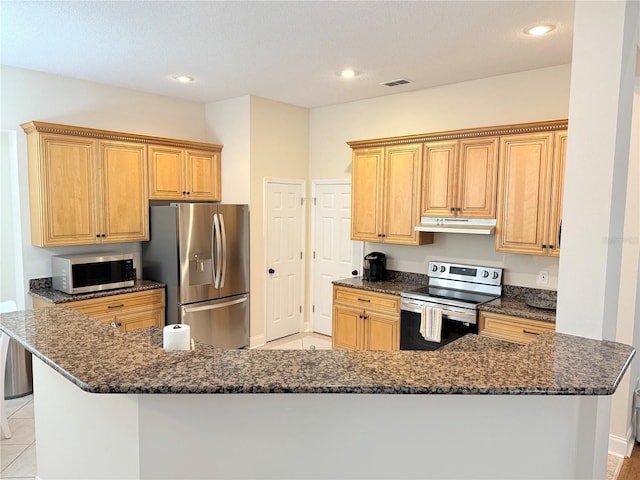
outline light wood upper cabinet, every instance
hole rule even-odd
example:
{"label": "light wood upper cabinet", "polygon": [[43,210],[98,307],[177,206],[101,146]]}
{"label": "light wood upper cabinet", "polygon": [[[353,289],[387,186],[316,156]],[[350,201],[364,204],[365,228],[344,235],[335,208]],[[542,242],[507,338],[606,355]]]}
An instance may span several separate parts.
{"label": "light wood upper cabinet", "polygon": [[179,200],[184,199],[214,201],[221,201],[220,152],[202,151],[157,145],[149,145],[149,199]]}
{"label": "light wood upper cabinet", "polygon": [[148,239],[147,187],[146,182],[146,145],[133,143],[101,141],[68,135],[44,134],[32,131],[28,135],[30,198],[32,244],[38,246],[50,246],[139,241]]}
{"label": "light wood upper cabinet", "polygon": [[190,150],[186,150],[186,177],[188,180],[188,197],[191,199],[221,201],[221,165],[219,152],[209,152]]}
{"label": "light wood upper cabinet", "polygon": [[382,199],[382,181],[384,170],[384,148],[373,148],[369,149],[354,150],[352,157],[352,182],[351,237],[354,240],[362,240],[372,242],[380,242]]}
{"label": "light wood upper cabinet", "polygon": [[[558,254],[558,231],[560,219],[564,164],[563,160],[566,148],[561,145],[566,141],[566,134],[550,132],[533,134],[510,135],[501,137],[498,197],[498,216],[496,230],[496,251],[539,255]],[[554,152],[554,143],[557,138],[558,144]]]}
{"label": "light wood upper cabinet", "polygon": [[422,193],[421,216],[440,217],[495,218],[498,153],[498,137],[483,137],[474,139],[425,143],[422,171]]}
{"label": "light wood upper cabinet", "polygon": [[151,189],[153,199],[188,199],[212,201],[221,201],[221,145],[210,144],[41,122],[29,122],[22,125],[27,137],[30,202],[31,242],[37,247],[143,241],[149,239],[148,218],[149,178],[152,182]]}
{"label": "light wood upper cabinet", "polygon": [[125,242],[149,240],[148,219],[147,162],[146,145],[126,142],[99,141],[101,180],[101,233],[106,236],[100,238],[105,242]]}
{"label": "light wood upper cabinet", "polygon": [[97,166],[96,141],[91,139],[76,138],[52,134],[31,134],[27,137],[29,158],[28,163],[30,194],[31,243],[37,246],[50,246],[94,243],[98,242],[98,212],[96,179],[98,174]]}
{"label": "light wood upper cabinet", "polygon": [[455,216],[457,172],[457,161],[458,141],[450,142],[433,142],[424,144],[424,156],[422,168],[422,183],[421,187],[422,195],[421,216],[448,217]]}
{"label": "light wood upper cabinet", "polygon": [[559,256],[561,244],[561,233],[564,183],[567,140],[567,131],[560,131],[555,132],[554,147],[554,162],[552,182],[552,188],[550,212],[550,218],[547,224],[549,228],[547,238],[548,252],[549,256]]}
{"label": "light wood upper cabinet", "polygon": [[414,144],[379,148],[354,149],[352,160],[352,221],[351,239],[358,240],[414,245],[432,243],[433,236],[424,232],[415,232],[414,228],[419,222],[419,197],[420,165],[422,148],[422,144]]}

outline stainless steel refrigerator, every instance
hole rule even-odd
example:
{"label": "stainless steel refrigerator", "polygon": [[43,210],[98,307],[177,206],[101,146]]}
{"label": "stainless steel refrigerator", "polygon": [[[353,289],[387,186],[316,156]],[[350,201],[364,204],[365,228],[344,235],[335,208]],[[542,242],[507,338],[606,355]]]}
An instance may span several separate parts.
{"label": "stainless steel refrigerator", "polygon": [[142,243],[143,278],[166,283],[166,324],[182,323],[190,326],[191,335],[195,340],[222,348],[240,348],[248,346],[250,313],[249,302],[249,214],[247,205],[229,205],[209,203],[169,203],[150,206],[150,241]]}

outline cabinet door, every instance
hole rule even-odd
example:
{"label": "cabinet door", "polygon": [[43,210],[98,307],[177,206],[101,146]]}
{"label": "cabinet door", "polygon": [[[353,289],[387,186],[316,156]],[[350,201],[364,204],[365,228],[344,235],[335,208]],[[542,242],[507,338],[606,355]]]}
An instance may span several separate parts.
{"label": "cabinet door", "polygon": [[567,131],[560,131],[555,133],[554,150],[553,173],[551,192],[551,197],[550,216],[548,224],[549,231],[547,239],[547,243],[549,246],[549,256],[560,256],[562,214],[566,151],[567,145]]}
{"label": "cabinet door", "polygon": [[457,181],[458,185],[456,205],[458,216],[469,218],[495,218],[496,212],[496,199],[498,160],[498,137],[490,137],[475,139],[463,140],[459,141],[459,155]]}
{"label": "cabinet door", "polygon": [[[90,139],[44,134],[40,138],[41,156],[30,155],[29,161],[32,243],[37,246],[75,245],[97,243],[97,222],[98,208],[96,202],[96,142]],[[37,142],[36,137],[31,135],[29,142]],[[30,144],[30,150],[36,146]]]}
{"label": "cabinet door", "polygon": [[352,196],[351,219],[351,239],[373,242],[381,242],[381,206],[384,148],[373,148],[371,149],[358,149],[353,151],[352,160]]}
{"label": "cabinet door", "polygon": [[496,230],[496,251],[540,255],[546,255],[545,242],[547,211],[549,207],[553,137],[553,133],[514,135],[501,137],[500,145],[498,201],[498,214]]}
{"label": "cabinet door", "polygon": [[363,348],[364,338],[364,310],[334,304],[333,309],[332,341],[334,349],[344,349],[355,350]]}
{"label": "cabinet door", "polygon": [[148,200],[146,160],[146,146],[142,144],[120,142],[100,141],[100,147],[102,202],[102,223],[103,242],[123,242],[148,240]]}
{"label": "cabinet door", "polygon": [[150,309],[152,310],[138,312],[126,315],[116,316],[116,323],[119,329],[123,331],[129,331],[153,326],[162,327],[164,326],[164,311],[160,309]]}
{"label": "cabinet door", "polygon": [[433,217],[451,217],[456,215],[456,170],[458,143],[454,142],[433,142],[424,144],[424,155],[422,167],[421,198],[421,215]]}
{"label": "cabinet door", "polygon": [[400,325],[398,316],[394,317],[367,311],[365,313],[365,331],[366,329],[365,349],[370,350],[379,350],[392,351],[399,350],[399,329]]}
{"label": "cabinet door", "polygon": [[177,148],[150,145],[148,148],[149,164],[149,199],[159,199],[178,200],[183,199],[186,191],[185,187],[183,149]]}
{"label": "cabinet door", "polygon": [[420,243],[420,235],[413,228],[420,223],[419,200],[420,166],[422,150],[422,144],[415,144],[402,146],[387,147],[384,166],[383,240],[390,243],[416,245]]}
{"label": "cabinet door", "polygon": [[185,173],[187,181],[186,185],[187,197],[194,200],[198,200],[221,201],[220,155],[216,152],[209,152],[190,150],[185,151]]}

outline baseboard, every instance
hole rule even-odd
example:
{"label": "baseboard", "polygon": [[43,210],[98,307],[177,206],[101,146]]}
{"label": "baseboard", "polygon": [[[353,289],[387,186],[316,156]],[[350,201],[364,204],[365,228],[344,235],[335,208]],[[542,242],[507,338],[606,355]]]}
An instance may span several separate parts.
{"label": "baseboard", "polygon": [[609,434],[608,451],[609,454],[621,457],[630,457],[635,441],[633,429],[629,427],[626,438],[621,437],[614,435]]}
{"label": "baseboard", "polygon": [[266,337],[264,333],[259,335],[251,336],[250,339],[250,344],[249,348],[251,349],[259,347],[265,345],[266,341]]}

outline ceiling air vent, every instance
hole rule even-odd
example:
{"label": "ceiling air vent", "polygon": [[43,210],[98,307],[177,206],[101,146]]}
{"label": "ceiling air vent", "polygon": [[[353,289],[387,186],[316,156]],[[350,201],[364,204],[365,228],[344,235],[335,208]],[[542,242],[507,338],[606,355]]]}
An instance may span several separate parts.
{"label": "ceiling air vent", "polygon": [[411,81],[406,79],[396,79],[398,80],[393,80],[381,83],[383,85],[390,87],[411,83]]}

